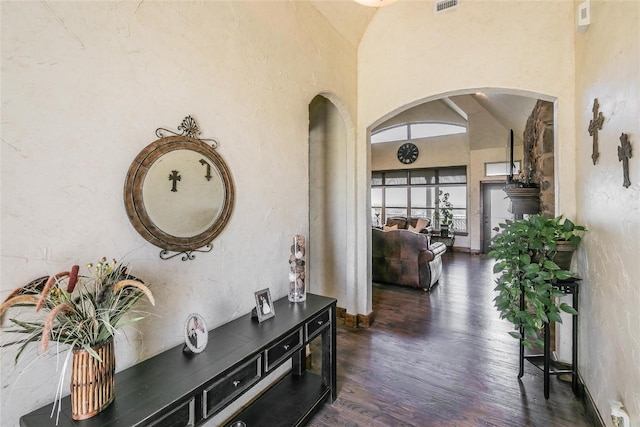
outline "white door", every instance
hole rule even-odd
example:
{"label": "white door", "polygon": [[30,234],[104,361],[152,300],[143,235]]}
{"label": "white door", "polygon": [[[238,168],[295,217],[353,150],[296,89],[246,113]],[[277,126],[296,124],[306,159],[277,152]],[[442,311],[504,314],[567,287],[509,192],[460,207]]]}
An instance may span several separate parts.
{"label": "white door", "polygon": [[505,183],[484,183],[481,185],[483,196],[483,213],[482,211],[483,225],[482,252],[486,254],[490,250],[489,247],[491,238],[499,232],[499,224],[504,222],[508,219],[513,221],[514,217],[510,210],[510,201],[507,197],[507,193],[503,190]]}

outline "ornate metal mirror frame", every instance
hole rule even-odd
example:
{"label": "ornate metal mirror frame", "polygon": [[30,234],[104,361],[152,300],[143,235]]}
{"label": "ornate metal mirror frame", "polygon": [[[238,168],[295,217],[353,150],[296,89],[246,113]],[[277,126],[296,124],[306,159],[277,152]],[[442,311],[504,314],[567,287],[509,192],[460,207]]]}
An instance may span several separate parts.
{"label": "ornate metal mirror frame", "polygon": [[[232,213],[235,195],[232,178],[225,162],[215,150],[217,143],[213,140],[198,139],[199,130],[195,122],[189,115],[180,126],[181,134],[162,128],[155,130],[159,139],[150,144],[138,154],[129,168],[124,188],[124,203],[129,218],[133,226],[146,240],[162,249],[160,258],[168,259],[184,253],[182,260],[194,259],[194,252],[208,252],[212,250],[212,241],[224,229]],[[167,131],[173,136],[164,136]]]}

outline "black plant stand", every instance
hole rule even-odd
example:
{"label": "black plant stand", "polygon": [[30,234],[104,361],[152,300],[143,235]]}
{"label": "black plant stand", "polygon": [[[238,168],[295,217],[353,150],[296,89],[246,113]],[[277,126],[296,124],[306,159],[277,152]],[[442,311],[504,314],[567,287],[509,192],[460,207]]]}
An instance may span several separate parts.
{"label": "black plant stand", "polygon": [[[544,346],[542,354],[525,355],[524,346],[520,341],[520,354],[519,373],[518,378],[522,377],[524,373],[524,361],[527,360],[544,372],[544,395],[545,399],[549,399],[549,379],[551,375],[571,374],[572,378],[572,390],[575,396],[579,396],[578,375],[577,371],[578,361],[578,322],[576,316],[572,315],[572,362],[570,366],[563,366],[551,360],[550,339],[550,326],[548,322],[544,324],[543,330],[544,338]],[[563,281],[559,281],[554,284],[555,287],[566,295],[572,295],[572,306],[577,312],[578,308],[579,278]],[[521,310],[525,309],[524,291],[521,295],[520,306]],[[524,337],[524,328],[520,328],[520,334]]]}

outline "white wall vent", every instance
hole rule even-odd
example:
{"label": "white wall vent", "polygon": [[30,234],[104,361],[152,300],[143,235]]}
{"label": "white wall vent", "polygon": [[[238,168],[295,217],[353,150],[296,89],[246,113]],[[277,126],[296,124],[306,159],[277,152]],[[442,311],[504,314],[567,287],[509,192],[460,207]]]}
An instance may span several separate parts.
{"label": "white wall vent", "polygon": [[585,0],[585,1],[581,3],[578,7],[577,28],[578,32],[586,32],[590,24],[590,4],[589,0]]}
{"label": "white wall vent", "polygon": [[434,3],[434,11],[436,14],[456,7],[459,6],[460,0],[439,0]]}

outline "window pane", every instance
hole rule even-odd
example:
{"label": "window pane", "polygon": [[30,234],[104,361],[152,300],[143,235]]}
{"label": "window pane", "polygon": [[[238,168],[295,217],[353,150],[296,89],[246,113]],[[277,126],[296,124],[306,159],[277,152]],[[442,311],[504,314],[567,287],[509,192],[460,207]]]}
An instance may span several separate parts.
{"label": "window pane", "polygon": [[411,208],[427,208],[427,191],[426,187],[412,187],[411,190]]}
{"label": "window pane", "polygon": [[386,216],[385,221],[389,218],[401,216],[399,217],[406,217],[407,215],[407,211],[405,207],[404,209],[398,208],[387,208],[385,211]]}
{"label": "window pane", "polygon": [[374,186],[379,186],[383,184],[383,174],[380,172],[372,172],[371,185]]}
{"label": "window pane", "polygon": [[444,123],[415,123],[410,125],[411,129],[411,139],[415,139],[451,135],[466,133],[466,127],[459,125]]}
{"label": "window pane", "polygon": [[371,206],[374,207],[381,207],[382,205],[382,188],[372,188],[371,191]]}
{"label": "window pane", "polygon": [[[509,175],[508,166],[508,162],[498,162],[494,163],[485,163],[485,176],[504,176]],[[520,168],[520,164],[519,160],[514,162],[513,174],[516,175],[519,173]]]}
{"label": "window pane", "polygon": [[418,170],[416,171],[410,171],[410,180],[412,185],[427,184],[435,184],[435,170]]}
{"label": "window pane", "polygon": [[435,206],[436,192],[436,191],[435,187],[427,187],[426,190],[426,196],[427,200],[426,205],[430,207]]}
{"label": "window pane", "polygon": [[439,170],[439,183],[445,183],[443,184],[452,183],[467,183],[466,176],[466,167],[460,167],[458,168],[451,168],[443,169]]}
{"label": "window pane", "polygon": [[385,172],[385,185],[406,185],[408,182],[408,175],[406,171],[395,171],[391,172]]}
{"label": "window pane", "polygon": [[430,208],[432,209],[411,209],[411,216],[414,217],[419,217],[424,218],[431,219],[433,215],[434,209]]}
{"label": "window pane", "polygon": [[372,134],[370,140],[372,144],[379,143],[396,141],[407,140],[408,138],[408,129],[407,125],[401,125],[394,127],[385,129]]}
{"label": "window pane", "polygon": [[460,209],[453,209],[453,222],[454,228],[455,230],[460,232],[460,231],[464,232],[467,231],[466,228],[466,210]]}
{"label": "window pane", "polygon": [[387,208],[392,207],[403,207],[406,211],[407,203],[407,188],[385,188],[385,204]]}
{"label": "window pane", "polygon": [[453,206],[453,208],[466,208],[466,204],[467,194],[465,186],[440,186],[439,188],[443,193],[449,193],[449,201]]}

